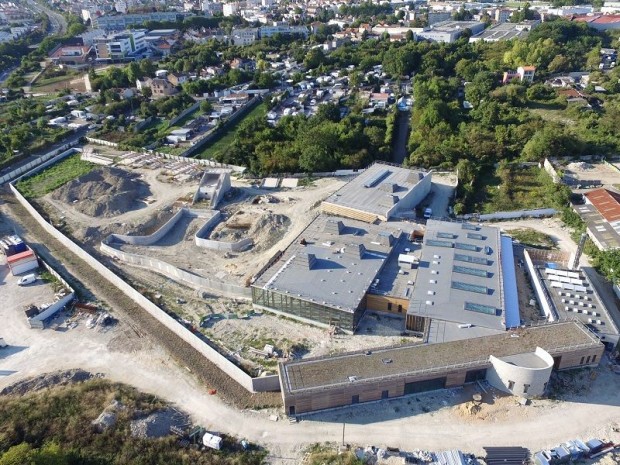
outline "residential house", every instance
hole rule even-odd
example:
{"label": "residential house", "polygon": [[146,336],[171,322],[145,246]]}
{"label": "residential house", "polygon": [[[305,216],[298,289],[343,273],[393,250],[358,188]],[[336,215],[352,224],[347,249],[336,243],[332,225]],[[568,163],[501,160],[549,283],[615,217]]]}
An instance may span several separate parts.
{"label": "residential house", "polygon": [[184,74],[176,73],[170,73],[167,78],[169,82],[175,86],[178,86],[183,84],[188,81],[188,76]]}
{"label": "residential house", "polygon": [[531,83],[534,79],[536,68],[535,66],[519,66],[515,72],[515,70],[511,70],[504,72],[502,82],[505,84],[510,82],[515,79],[518,79],[522,82],[526,81]]}
{"label": "residential house", "polygon": [[151,82],[152,97],[157,99],[166,97],[171,96],[177,93],[177,89],[166,79],[158,78],[154,78]]}

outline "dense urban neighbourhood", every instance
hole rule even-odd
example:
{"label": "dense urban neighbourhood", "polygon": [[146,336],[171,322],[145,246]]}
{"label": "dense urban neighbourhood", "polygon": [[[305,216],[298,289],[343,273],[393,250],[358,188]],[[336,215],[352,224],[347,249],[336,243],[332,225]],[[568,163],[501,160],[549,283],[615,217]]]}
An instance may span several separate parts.
{"label": "dense urban neighbourhood", "polygon": [[[511,449],[539,465],[555,464],[565,452],[577,460],[617,460],[620,429],[610,389],[617,385],[620,281],[619,67],[620,7],[616,2],[505,3],[305,1],[170,1],[155,5],[137,0],[23,0],[0,4],[0,253],[0,284],[10,295],[2,312],[7,331],[0,330],[0,397],[0,463],[203,463],[207,464],[440,462],[483,463],[482,439],[501,444],[509,424],[532,451]],[[420,451],[398,431],[428,431]],[[553,408],[574,405],[566,425],[555,424]],[[472,454],[446,449],[468,448],[449,439],[460,432],[470,439]],[[180,423],[161,423],[159,439],[139,432],[168,417]],[[430,437],[441,421],[454,426],[443,430],[437,442]],[[80,385],[59,387],[54,384],[74,376]],[[548,429],[533,428],[532,408]],[[350,421],[352,440],[345,445],[345,424]],[[195,428],[178,406],[204,427]]]}

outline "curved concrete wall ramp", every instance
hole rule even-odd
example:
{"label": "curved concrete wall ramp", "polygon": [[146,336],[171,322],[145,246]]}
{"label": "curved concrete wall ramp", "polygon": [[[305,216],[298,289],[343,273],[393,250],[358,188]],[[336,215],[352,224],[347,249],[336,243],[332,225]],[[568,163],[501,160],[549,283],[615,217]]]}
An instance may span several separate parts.
{"label": "curved concrete wall ramp", "polygon": [[487,371],[487,381],[494,387],[498,389],[511,394],[528,398],[541,396],[545,394],[546,387],[553,369],[554,359],[548,352],[537,346],[536,351],[499,358],[490,355],[490,361],[492,365]]}

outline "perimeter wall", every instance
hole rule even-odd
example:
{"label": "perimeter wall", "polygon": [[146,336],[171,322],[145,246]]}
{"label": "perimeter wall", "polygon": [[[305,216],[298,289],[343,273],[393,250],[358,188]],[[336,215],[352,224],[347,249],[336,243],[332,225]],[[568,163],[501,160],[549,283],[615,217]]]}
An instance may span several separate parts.
{"label": "perimeter wall", "polygon": [[94,269],[97,273],[112,284],[162,324],[169,329],[222,370],[243,387],[250,392],[268,391],[280,391],[279,378],[276,374],[259,378],[252,378],[234,363],[214,349],[184,326],[142,295],[114,273],[46,221],[39,213],[21,194],[11,182],[10,188],[17,200],[44,229],[64,246]]}

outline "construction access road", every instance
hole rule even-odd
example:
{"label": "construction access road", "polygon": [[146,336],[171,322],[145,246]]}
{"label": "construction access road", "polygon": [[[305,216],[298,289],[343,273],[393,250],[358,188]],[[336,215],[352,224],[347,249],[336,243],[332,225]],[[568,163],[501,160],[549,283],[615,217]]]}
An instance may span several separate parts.
{"label": "construction access road", "polygon": [[[87,290],[104,300],[121,320],[117,328],[97,335],[80,326],[65,332],[30,330],[27,326],[22,312],[2,306],[0,315],[10,328],[11,344],[21,349],[0,357],[0,389],[27,377],[60,369],[79,368],[104,374],[110,380],[125,383],[169,401],[190,414],[194,421],[211,430],[239,436],[267,447],[270,452],[269,462],[284,464],[300,463],[303,448],[312,443],[342,440],[344,423],[345,442],[364,445],[368,444],[398,447],[408,450],[419,448],[434,450],[457,448],[482,454],[482,447],[492,445],[521,445],[534,449],[553,446],[568,439],[601,436],[619,442],[620,438],[613,430],[620,417],[620,376],[613,374],[605,363],[576,386],[574,380],[560,396],[564,401],[538,400],[524,407],[500,398],[492,400],[484,418],[463,418],[455,404],[463,399],[458,390],[440,391],[312,415],[295,424],[270,420],[270,416],[282,413],[281,408],[251,409],[276,401],[278,396],[264,397],[240,393],[229,378],[213,369],[208,362],[172,340],[151,321],[142,318],[143,312],[107,284],[41,229],[14,199],[5,195],[0,211],[10,217],[0,216],[9,229],[15,228],[42,253],[62,262],[61,270],[78,276]],[[245,402],[245,410],[231,405],[231,401]],[[0,287],[0,293],[13,277],[5,276],[6,283]],[[208,388],[218,388],[218,394],[210,395]]]}

